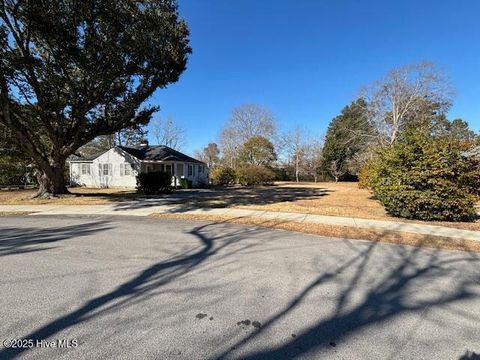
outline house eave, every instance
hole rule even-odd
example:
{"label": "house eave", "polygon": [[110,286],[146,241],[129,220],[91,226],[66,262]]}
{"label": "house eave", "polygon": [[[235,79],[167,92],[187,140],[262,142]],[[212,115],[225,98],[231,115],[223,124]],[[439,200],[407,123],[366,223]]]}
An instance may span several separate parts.
{"label": "house eave", "polygon": [[179,160],[171,160],[165,159],[167,160],[140,160],[140,162],[145,163],[167,163],[165,162],[172,163],[184,163],[195,164],[199,164],[204,165],[204,163],[203,162]]}
{"label": "house eave", "polygon": [[66,162],[71,163],[91,163],[94,161],[92,160],[80,159],[77,159],[73,160],[66,160]]}

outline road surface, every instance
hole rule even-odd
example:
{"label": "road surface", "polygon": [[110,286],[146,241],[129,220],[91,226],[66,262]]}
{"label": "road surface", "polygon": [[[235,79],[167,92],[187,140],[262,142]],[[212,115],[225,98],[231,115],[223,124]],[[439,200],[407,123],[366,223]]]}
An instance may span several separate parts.
{"label": "road surface", "polygon": [[0,360],[18,357],[30,359],[286,359],[472,359],[480,352],[480,255],[471,253],[418,248],[362,241],[331,239],[277,230],[218,223],[128,217],[82,216],[0,217]]}

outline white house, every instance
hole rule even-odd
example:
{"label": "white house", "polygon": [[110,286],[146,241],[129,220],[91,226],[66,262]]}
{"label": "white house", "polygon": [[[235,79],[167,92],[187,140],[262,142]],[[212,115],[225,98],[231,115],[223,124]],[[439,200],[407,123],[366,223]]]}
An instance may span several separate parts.
{"label": "white house", "polygon": [[190,180],[194,186],[208,182],[208,169],[204,163],[166,146],[160,145],[149,146],[146,142],[137,147],[116,146],[107,151],[97,155],[89,157],[72,156],[68,160],[70,175],[70,184],[74,186],[82,186],[99,188],[112,187],[136,187],[136,175],[143,172],[164,171],[172,174],[172,186],[179,186],[181,177]]}

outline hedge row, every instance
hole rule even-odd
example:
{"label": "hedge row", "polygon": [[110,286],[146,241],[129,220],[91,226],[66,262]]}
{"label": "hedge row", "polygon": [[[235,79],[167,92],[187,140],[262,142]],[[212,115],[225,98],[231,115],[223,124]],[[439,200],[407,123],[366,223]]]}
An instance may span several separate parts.
{"label": "hedge row", "polygon": [[276,177],[275,173],[269,168],[257,165],[244,165],[235,170],[228,167],[218,167],[212,170],[210,175],[214,185],[224,185],[222,186],[238,183],[245,186],[262,185],[268,185],[272,184]]}

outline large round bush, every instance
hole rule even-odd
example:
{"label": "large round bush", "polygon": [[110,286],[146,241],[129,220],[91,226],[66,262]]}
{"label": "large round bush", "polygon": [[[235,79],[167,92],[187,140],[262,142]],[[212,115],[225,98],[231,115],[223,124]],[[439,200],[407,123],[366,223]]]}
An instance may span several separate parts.
{"label": "large round bush", "polygon": [[424,136],[412,134],[390,148],[384,151],[374,163],[369,164],[369,168],[365,170],[365,179],[377,198],[391,215],[410,219],[429,220],[462,221],[471,221],[477,217],[475,205],[480,193],[480,160],[473,156],[469,156],[467,151],[469,144],[440,138],[431,138]]}
{"label": "large round bush", "polygon": [[215,185],[219,185],[223,186],[227,185],[234,184],[235,180],[235,172],[232,168],[220,166],[218,166],[213,169],[210,174],[211,179],[213,184]]}
{"label": "large round bush", "polygon": [[272,184],[275,179],[275,173],[267,167],[256,165],[245,165],[238,168],[236,172],[237,176],[237,182],[245,186],[258,185],[267,185]]}

